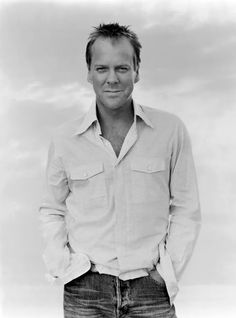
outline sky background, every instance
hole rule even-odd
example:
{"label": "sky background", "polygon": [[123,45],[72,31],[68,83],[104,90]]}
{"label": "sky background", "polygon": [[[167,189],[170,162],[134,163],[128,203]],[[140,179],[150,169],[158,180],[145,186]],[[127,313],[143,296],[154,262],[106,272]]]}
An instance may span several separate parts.
{"label": "sky background", "polygon": [[191,137],[198,178],[203,218],[203,225],[194,255],[185,273],[181,283],[182,288],[176,302],[180,318],[211,317],[236,317],[236,309],[232,295],[236,295],[236,202],[235,198],[236,182],[236,10],[236,2],[227,0],[210,0],[102,1],[43,0],[27,1],[0,0],[0,162],[1,176],[0,189],[1,203],[0,226],[0,268],[0,317],[62,317],[62,286],[49,286],[44,277],[45,271],[41,256],[43,248],[39,230],[38,207],[41,201],[44,181],[47,150],[53,129],[60,124],[77,116],[88,109],[94,97],[91,85],[87,81],[87,72],[84,54],[89,32],[100,23],[117,22],[130,26],[138,35],[143,47],[141,54],[140,82],[136,84],[133,96],[139,102],[145,105],[175,113],[185,122]]}

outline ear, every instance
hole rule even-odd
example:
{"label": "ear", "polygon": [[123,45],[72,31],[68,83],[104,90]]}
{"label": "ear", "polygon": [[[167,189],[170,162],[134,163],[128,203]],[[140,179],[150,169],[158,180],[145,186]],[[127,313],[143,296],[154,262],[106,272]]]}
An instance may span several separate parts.
{"label": "ear", "polygon": [[93,84],[92,76],[90,70],[88,70],[87,79],[88,82],[92,84]]}
{"label": "ear", "polygon": [[134,79],[134,83],[137,83],[139,80],[140,79],[139,75],[139,71],[137,68],[136,74]]}

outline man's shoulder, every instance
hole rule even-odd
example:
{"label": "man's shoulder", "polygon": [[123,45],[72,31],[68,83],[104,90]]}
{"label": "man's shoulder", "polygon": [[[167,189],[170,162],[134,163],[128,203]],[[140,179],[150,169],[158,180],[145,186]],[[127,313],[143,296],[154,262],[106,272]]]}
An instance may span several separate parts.
{"label": "man's shoulder", "polygon": [[151,107],[148,106],[140,105],[144,112],[154,125],[158,124],[167,125],[167,124],[176,126],[177,125],[182,125],[183,123],[181,119],[176,115],[167,111]]}
{"label": "man's shoulder", "polygon": [[81,125],[83,122],[85,115],[84,113],[79,115],[74,119],[72,119],[63,123],[55,128],[53,131],[53,137],[57,139],[60,138],[69,138],[74,136],[77,132],[81,126]]}

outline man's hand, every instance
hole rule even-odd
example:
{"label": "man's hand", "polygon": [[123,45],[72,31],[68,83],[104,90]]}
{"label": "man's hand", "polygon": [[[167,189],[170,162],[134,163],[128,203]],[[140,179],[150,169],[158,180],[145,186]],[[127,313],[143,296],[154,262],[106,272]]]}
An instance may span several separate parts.
{"label": "man's hand", "polygon": [[162,285],[165,285],[165,281],[164,280],[157,270],[155,269],[154,269],[150,271],[149,274],[152,278]]}

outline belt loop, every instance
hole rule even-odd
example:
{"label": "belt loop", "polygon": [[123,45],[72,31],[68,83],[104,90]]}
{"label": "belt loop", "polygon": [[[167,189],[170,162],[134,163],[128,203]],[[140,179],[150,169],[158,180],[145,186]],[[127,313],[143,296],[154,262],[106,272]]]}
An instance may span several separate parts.
{"label": "belt loop", "polygon": [[121,295],[120,286],[120,282],[119,277],[116,276],[116,290],[117,306],[116,310],[117,316],[118,318],[119,316],[119,312],[121,304]]}
{"label": "belt loop", "polygon": [[98,271],[95,264],[93,263],[91,263],[90,271],[93,272],[98,272]]}

